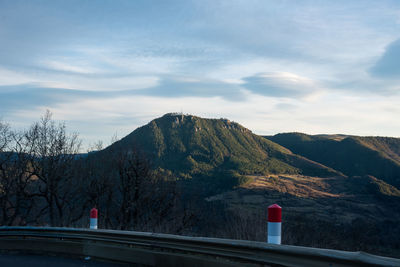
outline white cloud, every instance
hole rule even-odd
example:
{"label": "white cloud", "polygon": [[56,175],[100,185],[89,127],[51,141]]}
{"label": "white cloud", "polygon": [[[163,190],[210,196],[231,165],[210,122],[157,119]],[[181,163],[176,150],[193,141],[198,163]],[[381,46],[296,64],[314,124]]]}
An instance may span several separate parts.
{"label": "white cloud", "polygon": [[135,73],[144,73],[161,74],[170,73],[174,71],[177,67],[178,63],[178,59],[169,57],[148,57],[125,55],[115,57],[109,56],[101,56],[100,58],[103,62],[108,64],[112,67],[117,68],[124,72]]}
{"label": "white cloud", "polygon": [[39,80],[30,77],[24,73],[8,70],[9,69],[0,68],[0,86],[11,85],[22,84],[36,82]]}
{"label": "white cloud", "polygon": [[90,91],[117,91],[141,89],[157,86],[159,82],[159,78],[157,76],[143,75],[102,75],[80,75],[83,73],[72,73],[37,71],[31,71],[19,72],[0,68],[0,86],[11,85],[16,86],[26,84],[30,84],[33,86],[51,88],[57,88]]}
{"label": "white cloud", "polygon": [[325,89],[315,81],[306,77],[298,75],[293,73],[285,72],[269,72],[267,73],[262,73],[252,76],[244,78],[245,83],[243,87],[251,91],[252,93],[275,97],[304,98],[313,99]]}
{"label": "white cloud", "polygon": [[99,92],[102,91],[118,91],[131,90],[142,89],[155,86],[158,84],[159,78],[154,76],[135,76],[109,77],[84,77],[80,76],[58,75],[54,75],[53,78],[55,80],[42,85],[55,85],[59,88],[76,89],[76,90],[95,91]]}
{"label": "white cloud", "polygon": [[86,74],[92,74],[98,72],[99,72],[99,70],[90,66],[88,66],[85,64],[72,64],[67,62],[63,62],[54,60],[49,60],[51,61],[45,61],[41,64],[43,65],[50,69],[59,71]]}
{"label": "white cloud", "polygon": [[368,97],[352,96],[346,96],[339,92],[328,92],[317,101],[306,102],[295,99],[286,99],[248,94],[245,101],[238,102],[234,104],[220,97],[195,97],[169,98],[146,96],[132,96],[114,97],[93,99],[89,98],[78,98],[71,102],[57,103],[38,107],[34,109],[21,109],[3,119],[13,122],[25,121],[27,125],[36,120],[48,109],[52,110],[55,119],[66,121],[69,131],[78,131],[86,143],[102,140],[107,144],[116,131],[121,138],[153,119],[169,112],[182,112],[208,118],[228,118],[241,124],[257,134],[268,135],[283,132],[299,131],[311,134],[324,133],[339,133],[365,135],[399,136],[400,128],[398,121],[400,96],[389,98],[372,96]]}
{"label": "white cloud", "polygon": [[[79,6],[51,1],[44,3],[7,4],[0,8],[1,25],[0,30],[0,84],[3,88],[2,113],[17,124],[38,118],[46,107],[52,109],[57,117],[67,120],[80,132],[89,138],[112,135],[118,129],[125,134],[153,118],[172,111],[181,111],[207,117],[226,117],[237,121],[259,133],[275,133],[283,131],[328,132],[393,135],[399,132],[396,121],[399,116],[399,83],[381,75],[372,77],[368,71],[382,55],[388,43],[399,38],[399,4],[389,1],[354,1],[321,3],[317,1],[288,2],[242,1],[211,1],[157,4],[135,2],[94,4],[89,2]],[[16,89],[20,92],[13,94],[3,92]]]}

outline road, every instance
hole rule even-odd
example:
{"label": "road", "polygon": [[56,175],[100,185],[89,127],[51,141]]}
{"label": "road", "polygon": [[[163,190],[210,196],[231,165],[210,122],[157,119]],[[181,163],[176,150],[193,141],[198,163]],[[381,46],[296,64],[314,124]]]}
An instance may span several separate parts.
{"label": "road", "polygon": [[120,264],[111,262],[107,262],[90,259],[88,260],[76,258],[68,258],[56,256],[39,255],[27,254],[18,254],[16,253],[8,254],[0,253],[0,266],[5,267],[51,267],[55,266],[60,267],[109,267],[133,266],[126,264]]}

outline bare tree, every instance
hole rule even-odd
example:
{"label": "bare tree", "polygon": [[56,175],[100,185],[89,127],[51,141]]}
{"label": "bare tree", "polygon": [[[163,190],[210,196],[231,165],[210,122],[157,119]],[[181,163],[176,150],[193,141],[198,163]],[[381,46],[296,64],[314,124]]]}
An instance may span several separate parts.
{"label": "bare tree", "polygon": [[11,139],[11,135],[12,136],[9,126],[9,125],[1,121],[0,122],[0,153],[3,153],[9,150],[12,137]]}
{"label": "bare tree", "polygon": [[31,165],[29,170],[31,175],[37,178],[38,182],[34,193],[32,193],[32,197],[40,197],[43,201],[43,206],[41,214],[48,214],[50,225],[55,226],[67,226],[71,219],[71,214],[76,207],[73,202],[76,196],[74,189],[79,189],[79,183],[74,177],[73,165],[77,158],[81,143],[77,134],[68,135],[66,132],[66,127],[64,123],[56,124],[52,119],[52,115],[50,111],[46,112],[39,122],[33,124],[30,128],[24,135],[24,142],[32,157]]}
{"label": "bare tree", "polygon": [[13,154],[10,152],[11,136],[11,132],[9,128],[9,125],[0,121],[0,208],[0,223],[3,225],[10,225],[10,215],[13,213],[14,205],[11,205],[14,194],[14,185],[12,180],[9,175],[9,168],[8,164]]}
{"label": "bare tree", "polygon": [[172,227],[164,227],[170,217],[177,212],[178,201],[177,200],[179,196],[176,183],[171,174],[167,174],[151,168],[151,164],[147,156],[136,146],[132,146],[128,149],[125,147],[116,145],[97,154],[93,155],[93,159],[90,164],[101,164],[94,168],[90,168],[89,174],[93,175],[87,194],[91,197],[91,203],[99,207],[100,213],[100,220],[103,224],[102,227],[122,229],[125,230],[142,230],[151,231],[161,229],[172,229]]}
{"label": "bare tree", "polygon": [[99,153],[95,152],[94,154],[88,156],[82,163],[81,180],[83,180],[85,184],[84,186],[87,202],[90,207],[96,207],[100,209],[99,218],[99,225],[104,228],[113,228],[115,225],[115,221],[113,217],[115,213],[116,205],[116,201],[115,197],[117,185],[113,166],[108,155],[104,153]]}
{"label": "bare tree", "polygon": [[[67,135],[65,124],[53,122],[51,113],[47,111],[40,121],[33,124],[28,130],[17,133],[11,132],[6,124],[0,124],[0,223],[4,225],[38,225],[49,224],[53,226],[81,226],[85,225],[84,215],[93,205],[100,209],[100,222],[105,228],[130,229],[175,233],[183,231],[192,216],[188,209],[181,210],[177,185],[172,173],[161,169],[153,170],[149,161],[145,154],[134,145],[129,149],[116,145],[111,149],[91,153],[83,157],[79,156],[80,141],[77,134]],[[98,142],[94,147],[100,150],[102,143]]]}
{"label": "bare tree", "polygon": [[14,132],[9,129],[8,125],[0,123],[0,184],[1,188],[0,193],[0,220],[3,225],[25,225],[31,222],[32,218],[32,212],[35,202],[35,200],[30,197],[30,188],[34,182],[33,176],[27,171],[30,167],[30,158],[29,153],[23,143],[23,136],[19,133]]}
{"label": "bare tree", "polygon": [[114,157],[118,173],[119,183],[118,189],[120,196],[119,216],[117,217],[119,224],[118,228],[123,229],[131,229],[136,222],[138,217],[139,207],[139,200],[141,200],[145,183],[150,179],[150,165],[148,161],[136,148],[125,151],[119,151]]}
{"label": "bare tree", "polygon": [[87,151],[88,153],[102,150],[104,147],[103,142],[102,140],[98,140],[98,141],[92,144],[91,143],[87,149]]}

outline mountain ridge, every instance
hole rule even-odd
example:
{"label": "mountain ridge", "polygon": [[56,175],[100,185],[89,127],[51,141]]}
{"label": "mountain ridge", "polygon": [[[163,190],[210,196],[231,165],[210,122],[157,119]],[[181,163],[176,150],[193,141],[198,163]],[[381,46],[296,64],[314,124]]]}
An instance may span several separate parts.
{"label": "mountain ridge", "polygon": [[349,176],[364,175],[372,175],[398,188],[400,185],[400,139],[393,137],[375,137],[369,136],[365,137],[357,136],[347,136],[339,140],[318,135],[309,135],[301,133],[282,133],[272,136],[264,137],[279,144],[289,149],[294,153],[319,162]]}
{"label": "mountain ridge", "polygon": [[139,128],[109,147],[104,151],[115,149],[128,149],[138,145],[151,158],[155,167],[166,169],[171,171],[182,178],[190,178],[194,176],[205,175],[210,176],[223,173],[235,176],[278,173],[299,174],[329,176],[341,175],[341,173],[314,161],[293,153],[288,149],[272,141],[252,133],[251,131],[239,124],[226,119],[206,119],[191,115],[169,113],[153,120],[147,124]]}
{"label": "mountain ridge", "polygon": [[[241,125],[226,119],[205,119],[191,115],[175,114],[166,114],[137,129],[111,146],[97,153],[106,153],[139,149],[151,159],[155,170],[161,169],[175,178],[182,191],[182,203],[194,201],[193,207],[199,208],[202,219],[196,227],[200,227],[209,235],[213,233],[218,237],[240,238],[263,241],[265,237],[265,229],[258,225],[265,225],[265,217],[266,207],[276,202],[284,208],[283,218],[286,227],[285,244],[316,246],[339,249],[362,250],[398,256],[398,241],[396,237],[400,231],[398,224],[400,216],[400,191],[397,185],[397,139],[367,138],[343,135],[321,135],[315,136],[299,133],[289,133],[266,137],[256,135]],[[380,227],[384,223],[391,226],[386,228]]]}

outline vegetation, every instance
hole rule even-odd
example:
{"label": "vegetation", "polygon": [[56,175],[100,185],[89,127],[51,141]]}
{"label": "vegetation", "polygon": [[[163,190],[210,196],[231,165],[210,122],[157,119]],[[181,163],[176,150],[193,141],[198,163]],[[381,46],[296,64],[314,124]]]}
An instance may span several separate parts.
{"label": "vegetation", "polygon": [[85,156],[79,155],[80,141],[77,134],[67,134],[65,124],[58,124],[52,120],[50,111],[46,113],[39,122],[35,123],[26,131],[14,132],[4,123],[0,123],[0,225],[31,225],[76,226],[83,227],[88,224],[87,213],[92,206],[102,207],[100,214],[100,223],[103,228],[122,229],[135,229],[165,231],[176,231],[188,223],[186,211],[182,205],[177,200],[180,196],[174,179],[159,170],[153,170],[147,158],[138,150],[134,147],[123,151],[117,150],[107,154],[107,157],[91,154]]}
{"label": "vegetation", "polygon": [[204,119],[189,115],[169,114],[154,120],[103,150],[101,141],[93,145],[97,151],[79,155],[80,141],[77,135],[67,133],[65,124],[55,122],[48,111],[40,120],[25,131],[14,132],[6,123],[0,122],[0,225],[39,225],[88,227],[88,212],[94,206],[99,208],[99,226],[103,228],[148,231],[266,241],[266,208],[272,203],[277,203],[284,207],[283,243],[288,244],[365,251],[393,256],[399,255],[400,251],[397,238],[400,231],[398,223],[400,219],[399,160],[399,140],[395,138],[328,135],[312,136],[298,133],[278,135],[266,138],[254,134],[240,125],[225,119]]}
{"label": "vegetation", "polygon": [[287,133],[285,134],[279,134],[266,138],[283,146],[291,150],[292,152],[323,164],[341,172],[347,176],[371,175],[380,179],[400,189],[400,139],[396,138],[380,137],[362,137],[350,136],[339,140],[330,138],[327,136],[312,136],[299,133]]}
{"label": "vegetation", "polygon": [[[101,153],[107,153],[115,146],[119,146],[123,149],[128,149],[133,146],[139,146],[153,161],[154,166],[169,170],[180,179],[194,178],[194,181],[205,182],[208,188],[213,189],[218,188],[222,191],[237,186],[246,181],[245,175],[265,175],[275,173],[289,173],[294,174],[298,173],[312,175],[330,176],[340,174],[334,170],[300,156],[293,154],[287,149],[275,143],[254,134],[249,130],[238,124],[225,119],[205,119],[190,115],[174,114],[167,114],[162,117],[152,121],[148,124],[136,130]],[[211,186],[212,179],[215,183]]]}
{"label": "vegetation", "polygon": [[[76,135],[67,135],[64,124],[57,124],[51,119],[51,115],[48,111],[39,122],[35,123],[26,131],[14,132],[4,126],[0,138],[3,144],[3,150],[0,168],[0,183],[2,190],[0,194],[1,208],[0,221],[6,225],[48,224],[56,226],[63,226],[71,224],[82,216],[83,210],[79,209],[80,205],[74,202],[74,196],[79,193],[80,188],[75,185],[79,184],[72,166],[79,150],[80,142]],[[76,220],[74,214],[80,211],[80,215]]]}

